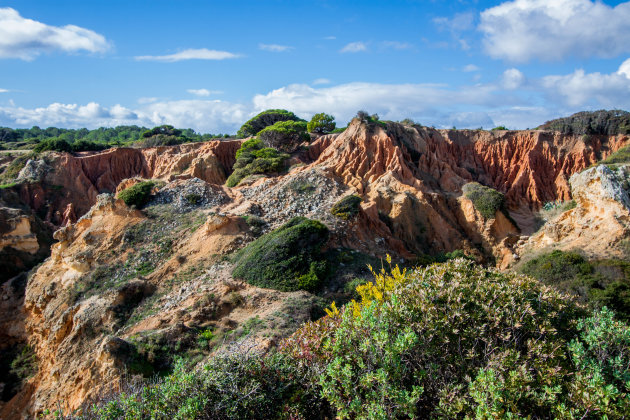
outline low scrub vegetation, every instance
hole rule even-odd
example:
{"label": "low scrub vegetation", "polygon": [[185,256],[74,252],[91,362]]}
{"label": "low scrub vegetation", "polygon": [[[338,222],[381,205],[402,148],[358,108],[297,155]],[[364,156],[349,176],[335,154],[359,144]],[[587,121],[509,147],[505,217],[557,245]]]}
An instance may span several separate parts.
{"label": "low scrub vegetation", "polygon": [[613,165],[626,163],[630,163],[630,146],[626,146],[621,148],[600,162],[602,164],[609,165]]}
{"label": "low scrub vegetation", "polygon": [[152,191],[155,186],[155,183],[151,181],[144,181],[134,185],[123,190],[118,194],[118,198],[122,199],[128,206],[135,206],[139,208],[143,206],[149,201]]}
{"label": "low scrub vegetation", "polygon": [[465,185],[462,189],[464,196],[472,201],[475,209],[481,213],[481,215],[487,219],[495,218],[496,212],[499,211],[507,212],[505,208],[505,198],[503,194],[494,189],[487,187],[475,182],[472,182]]}
{"label": "low scrub vegetation", "polygon": [[233,273],[234,277],[245,280],[252,285],[284,291],[307,290],[315,290],[326,276],[327,265],[321,253],[321,249],[328,239],[328,229],[320,222],[300,217],[296,217],[281,227],[259,238],[240,251],[236,257],[236,263]]}
{"label": "low scrub vegetation", "polygon": [[577,296],[579,300],[590,305],[596,309],[606,306],[614,310],[620,318],[626,321],[630,320],[630,262],[621,260],[605,260],[589,261],[581,255],[575,252],[564,252],[557,250],[550,253],[539,256],[527,262],[521,267],[520,271],[535,278],[564,292]]}
{"label": "low scrub vegetation", "polygon": [[331,214],[344,220],[348,220],[357,215],[360,208],[360,204],[362,200],[360,196],[354,195],[350,195],[343,198],[338,202],[331,208]]}
{"label": "low scrub vegetation", "polygon": [[600,110],[598,111],[591,111],[579,112],[568,117],[549,121],[538,128],[538,129],[559,131],[566,134],[585,135],[605,135],[630,134],[630,113],[626,111],[616,110]]}
{"label": "low scrub vegetation", "polygon": [[383,419],[398,418],[623,418],[630,415],[630,328],[606,308],[591,313],[564,295],[529,277],[485,269],[461,258],[407,272],[395,267],[390,271],[374,272],[374,281],[357,285],[357,299],[338,309],[333,303],[324,318],[308,323],[281,344],[278,351],[264,355],[243,347],[218,355],[200,370],[187,370],[181,361],[171,376],[117,396],[88,410],[88,417],[107,418],[295,418]]}
{"label": "low scrub vegetation", "polygon": [[227,178],[226,185],[229,187],[235,187],[244,179],[250,175],[259,174],[277,173],[285,169],[285,162],[289,155],[280,152],[273,148],[265,147],[264,143],[258,139],[251,139],[244,142],[236,154],[236,160],[233,173]]}

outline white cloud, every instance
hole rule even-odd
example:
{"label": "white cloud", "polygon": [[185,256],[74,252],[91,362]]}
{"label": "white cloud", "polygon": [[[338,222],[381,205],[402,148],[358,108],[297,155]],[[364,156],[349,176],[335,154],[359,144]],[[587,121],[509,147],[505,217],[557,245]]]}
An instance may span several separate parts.
{"label": "white cloud", "polygon": [[314,113],[323,111],[331,113],[341,121],[350,119],[359,109],[365,109],[386,119],[397,119],[421,114],[430,111],[436,107],[450,108],[454,105],[481,105],[492,106],[498,102],[493,93],[494,87],[486,85],[463,87],[452,89],[442,85],[426,84],[385,84],[356,82],[324,88],[316,88],[301,84],[291,85],[274,90],[264,95],[256,95],[253,100],[255,110],[274,108],[284,108],[292,110],[302,117],[308,117]]}
{"label": "white cloud", "polygon": [[204,100],[181,100],[177,101],[154,102],[140,106],[136,109],[130,109],[120,105],[115,105],[108,108],[93,102],[86,105],[53,103],[47,106],[31,109],[12,106],[4,107],[0,106],[0,124],[15,126],[29,127],[34,125],[73,128],[85,127],[92,128],[103,126],[129,125],[154,126],[165,124],[170,124],[183,128],[189,127],[206,132],[234,132],[249,117],[251,106],[220,101]]}
{"label": "white cloud", "polygon": [[[450,32],[451,36],[461,50],[469,50],[470,46],[467,40],[462,37],[463,33],[474,29],[475,15],[471,12],[466,12],[464,13],[459,13],[451,18],[441,17],[434,18],[433,21],[440,31],[445,31]],[[442,44],[438,44],[438,46],[449,46],[447,42]]]}
{"label": "white cloud", "polygon": [[519,88],[525,83],[526,79],[523,73],[519,70],[515,68],[512,68],[507,70],[503,73],[501,83],[503,88],[507,90],[514,90]]}
{"label": "white cloud", "polygon": [[340,51],[342,53],[354,53],[367,51],[367,44],[359,41],[360,42],[352,42],[343,47]]}
{"label": "white cloud", "polygon": [[476,72],[480,70],[481,69],[477,66],[473,64],[469,64],[465,66],[464,66],[462,70],[462,71],[467,72]]}
{"label": "white cloud", "polygon": [[329,79],[325,78],[317,78],[319,79],[315,79],[312,83],[314,85],[321,85],[330,84],[331,82]]}
{"label": "white cloud", "polygon": [[327,36],[322,39],[326,40],[336,40],[336,36]]}
{"label": "white cloud", "polygon": [[526,62],[536,58],[543,60],[558,60],[570,56],[611,58],[630,51],[630,2],[622,3],[613,8],[600,1],[580,0],[515,0],[506,2],[482,12],[479,29],[484,35],[483,43],[487,54],[494,58],[504,59],[515,62]]}
{"label": "white cloud", "polygon": [[263,43],[259,44],[259,49],[266,51],[275,52],[285,52],[290,50],[294,48],[290,46],[289,46],[274,44],[261,44]]}
{"label": "white cloud", "polygon": [[29,61],[42,53],[49,53],[55,51],[71,52],[84,51],[95,53],[105,51],[110,47],[105,37],[93,31],[73,25],[68,25],[61,27],[52,26],[30,19],[23,18],[17,11],[11,8],[0,8],[0,58],[17,58]]}
{"label": "white cloud", "polygon": [[207,97],[213,94],[219,94],[223,92],[219,91],[214,91],[203,88],[201,89],[188,89],[187,92],[194,95],[202,97]]}
{"label": "white cloud", "polygon": [[5,93],[10,91],[6,89],[0,89],[0,93]]}
{"label": "white cloud", "polygon": [[630,108],[630,75],[628,71],[630,60],[626,60],[620,67],[618,71],[610,74],[594,73],[586,73],[582,68],[571,74],[565,75],[554,75],[543,77],[540,85],[546,90],[548,95],[561,97],[566,105],[574,107],[580,107],[596,103],[601,106],[613,108]]}
{"label": "white cloud", "polygon": [[400,50],[405,50],[412,49],[414,48],[413,44],[408,43],[404,42],[394,41],[384,41],[380,43],[381,47],[389,49]]}
{"label": "white cloud", "polygon": [[238,58],[240,55],[225,51],[211,50],[204,48],[200,49],[187,49],[180,52],[168,55],[156,56],[137,56],[134,58],[138,61],[149,61],[172,62],[197,59],[198,60],[220,60]]}

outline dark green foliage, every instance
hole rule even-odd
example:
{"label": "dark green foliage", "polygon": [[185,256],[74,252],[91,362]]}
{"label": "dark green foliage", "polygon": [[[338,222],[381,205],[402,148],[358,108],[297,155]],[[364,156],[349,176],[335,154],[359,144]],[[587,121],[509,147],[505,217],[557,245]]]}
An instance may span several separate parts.
{"label": "dark green foliage", "polygon": [[248,176],[256,174],[262,174],[277,173],[285,169],[285,161],[289,156],[272,148],[266,148],[261,140],[257,139],[251,139],[244,142],[236,154],[236,161],[234,165],[234,172],[227,178],[226,185],[229,187],[233,187],[239,184],[242,180]]}
{"label": "dark green foliage", "polygon": [[582,302],[587,303],[596,308],[607,306],[615,311],[622,320],[630,320],[630,262],[619,260],[602,260],[589,262],[581,255],[575,252],[564,252],[557,250],[528,261],[521,267],[520,271],[560,290],[577,296]]}
{"label": "dark green foliage", "polygon": [[475,182],[472,182],[465,185],[462,189],[465,196],[472,201],[477,211],[478,211],[487,219],[495,218],[495,213],[500,210],[506,213],[505,204],[505,198],[503,194],[491,188],[487,187]]}
{"label": "dark green foliage", "polygon": [[260,131],[257,135],[267,147],[275,148],[281,151],[290,153],[296,150],[301,143],[311,140],[307,130],[307,124],[302,121],[282,121],[266,127]]}
{"label": "dark green foliage", "polygon": [[265,356],[254,350],[235,350],[228,353],[221,353],[214,357],[198,371],[187,370],[183,361],[178,362],[172,375],[167,378],[145,385],[141,389],[124,392],[111,401],[90,408],[88,417],[115,420],[122,418],[189,419],[274,419],[278,418],[315,419],[332,418],[329,408],[318,396],[318,388],[303,380],[304,375],[301,368],[285,355],[275,353]]}
{"label": "dark green foliage", "polygon": [[310,133],[326,134],[334,131],[336,126],[335,119],[333,116],[325,113],[316,113],[307,125],[307,131]]}
{"label": "dark green foliage", "polygon": [[98,143],[83,139],[77,141],[72,144],[72,152],[91,151],[101,151],[106,149],[110,146],[100,143]]}
{"label": "dark green foliage", "polygon": [[184,200],[190,205],[197,205],[202,201],[202,197],[198,194],[194,193],[191,193],[184,196]]}
{"label": "dark green foliage", "polygon": [[182,132],[181,130],[175,128],[171,125],[162,125],[154,128],[150,130],[146,130],[142,135],[143,138],[147,138],[159,135],[161,135],[177,137],[181,136]]}
{"label": "dark green foliage", "polygon": [[563,133],[579,135],[588,134],[614,135],[619,134],[630,134],[630,112],[619,110],[601,110],[590,112],[579,112],[569,117],[548,121],[537,129],[559,131]]}
{"label": "dark green foliage", "polygon": [[72,152],[72,146],[66,140],[57,138],[48,139],[41,142],[34,148],[34,152],[39,153],[45,151],[70,152]]}
{"label": "dark green foliage", "polygon": [[334,134],[337,133],[342,133],[348,128],[346,127],[340,127],[335,129],[334,130],[330,132]]}
{"label": "dark green foliage", "polygon": [[354,195],[350,195],[343,198],[332,207],[330,211],[333,215],[342,219],[346,220],[350,219],[358,214],[360,208],[360,204],[362,200],[360,196]]}
{"label": "dark green foliage", "polygon": [[9,401],[22,387],[28,378],[34,375],[37,370],[37,357],[32,347],[27,344],[20,344],[9,347],[5,347],[0,353],[0,382],[4,384],[3,388],[0,395],[0,401]]}
{"label": "dark green foliage", "polygon": [[504,126],[498,126],[494,128],[490,131],[503,131],[508,130],[508,128]]}
{"label": "dark green foliage", "polygon": [[612,154],[599,163],[609,165],[613,164],[630,163],[630,146],[626,146],[621,148]]}
{"label": "dark green foliage", "polygon": [[245,280],[252,285],[284,291],[293,291],[301,289],[314,290],[325,277],[325,265],[320,264],[323,259],[321,249],[328,239],[328,229],[321,222],[298,217],[291,220],[281,227],[259,238],[237,253],[233,276]]}
{"label": "dark green foliage", "polygon": [[260,113],[246,122],[238,131],[237,136],[241,138],[258,135],[257,134],[266,127],[281,121],[303,121],[293,113],[282,109],[270,109]]}
{"label": "dark green foliage", "polygon": [[149,201],[152,191],[155,186],[155,183],[151,181],[144,181],[139,183],[125,189],[118,194],[118,198],[122,199],[128,206],[135,206],[139,208],[145,205]]}

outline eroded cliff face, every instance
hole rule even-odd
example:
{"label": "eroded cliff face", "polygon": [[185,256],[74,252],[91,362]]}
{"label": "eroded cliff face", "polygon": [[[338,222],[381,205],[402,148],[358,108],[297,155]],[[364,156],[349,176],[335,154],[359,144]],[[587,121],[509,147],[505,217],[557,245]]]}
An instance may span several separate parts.
{"label": "eroded cliff face", "polygon": [[[578,207],[548,230],[530,239],[533,246],[574,237],[593,242],[602,232],[620,240],[627,233],[627,208],[618,197],[608,201],[593,191],[610,191],[606,184],[612,175],[600,168],[569,177],[629,142],[627,137],[583,138],[538,131],[498,132],[439,130],[388,123],[384,126],[353,121],[344,133],[319,137],[307,151],[294,154],[290,171],[275,177],[253,176],[234,189],[223,186],[241,142],[218,142],[146,149],[117,149],[82,156],[58,155],[27,165],[22,176],[34,181],[17,186],[24,202],[61,228],[56,234],[51,256],[33,273],[25,289],[3,287],[8,298],[0,307],[0,336],[30,342],[39,358],[38,373],[0,412],[1,419],[32,416],[59,403],[67,412],[119,385],[126,371],[138,374],[138,351],[151,349],[154,367],[159,365],[158,349],[166,345],[168,352],[185,352],[196,360],[207,356],[212,348],[200,346],[199,335],[210,329],[217,337],[246,336],[264,348],[293,330],[316,310],[316,297],[306,292],[285,293],[257,288],[232,279],[230,255],[258,236],[299,215],[323,221],[331,231],[328,248],[348,248],[347,254],[382,257],[389,252],[398,261],[412,261],[420,254],[434,254],[462,249],[482,262],[494,261],[502,268],[517,260],[532,213],[542,202],[569,199],[572,186]],[[519,226],[499,210],[492,218],[485,218],[462,193],[462,186],[473,180],[495,188],[506,194],[508,208]],[[162,179],[165,183],[142,211],[129,208],[110,194],[141,179]],[[6,226],[1,240],[28,253],[35,247],[24,217],[17,215]],[[341,275],[322,291],[328,299],[338,299],[345,280],[358,276],[369,276],[363,263],[356,267],[340,264]],[[344,221],[329,213],[333,205],[349,193],[362,197],[358,215]],[[263,220],[257,232],[246,221],[255,216]],[[598,227],[591,237],[584,236],[591,230],[575,230],[580,224]],[[620,224],[612,230],[605,222],[612,218]]]}
{"label": "eroded cliff face", "polygon": [[576,206],[546,223],[541,230],[531,237],[521,252],[525,255],[554,249],[565,250],[579,250],[590,258],[627,258],[630,250],[630,199],[628,195],[630,182],[630,166],[626,165],[611,169],[604,165],[600,165],[571,176],[570,183]]}

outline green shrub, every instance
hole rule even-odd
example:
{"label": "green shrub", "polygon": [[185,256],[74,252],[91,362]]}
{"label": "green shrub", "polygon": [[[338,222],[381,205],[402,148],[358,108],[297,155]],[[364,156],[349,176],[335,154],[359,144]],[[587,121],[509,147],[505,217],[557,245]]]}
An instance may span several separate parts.
{"label": "green shrub", "polygon": [[274,149],[265,147],[262,141],[258,139],[251,139],[244,142],[236,153],[236,160],[233,173],[227,178],[226,185],[229,187],[237,186],[242,180],[248,176],[256,174],[262,174],[277,173],[281,171],[285,168],[285,161],[289,156]]}
{"label": "green shrub", "polygon": [[307,124],[302,121],[282,121],[266,127],[257,134],[257,135],[266,146],[282,151],[290,153],[296,150],[301,143],[310,140],[310,136],[307,132]]}
{"label": "green shrub", "polygon": [[519,270],[523,273],[531,276],[566,293],[577,296],[579,300],[596,308],[607,306],[613,309],[621,319],[626,321],[630,320],[630,262],[621,260],[608,260],[588,261],[581,255],[575,252],[565,252],[557,250],[550,253],[539,256],[526,262]]}
{"label": "green shrub", "polygon": [[470,199],[473,203],[474,207],[487,219],[491,219],[494,218],[497,211],[507,212],[505,208],[505,198],[503,194],[494,189],[487,187],[475,182],[472,182],[465,185],[462,190],[466,198]]}
{"label": "green shrub", "polygon": [[283,121],[303,121],[293,113],[282,109],[270,109],[260,113],[246,122],[238,131],[237,136],[241,138],[257,135],[261,130],[278,122]]}
{"label": "green shrub", "polygon": [[83,140],[75,141],[71,146],[73,152],[90,151],[101,151],[110,147],[107,145],[86,140],[82,139]]}
{"label": "green shrub", "polygon": [[247,224],[251,231],[255,236],[259,236],[267,225],[267,222],[262,218],[258,216],[254,215],[246,215],[244,217]]}
{"label": "green shrub", "polygon": [[243,279],[255,286],[285,291],[292,291],[302,289],[314,290],[323,279],[325,274],[321,262],[324,258],[321,254],[321,249],[328,239],[328,229],[320,222],[300,217],[296,217],[281,227],[259,238],[237,253],[233,277]]}
{"label": "green shrub", "polygon": [[125,189],[118,194],[118,198],[122,199],[128,206],[135,206],[139,208],[145,205],[149,201],[152,191],[155,186],[155,183],[151,181],[143,181]]}
{"label": "green shrub", "polygon": [[468,261],[458,259],[406,273],[395,270],[391,275],[379,274],[361,303],[346,305],[340,312],[333,306],[325,318],[304,326],[282,345],[281,349],[301,361],[319,381],[323,395],[337,411],[337,418],[378,419],[411,418],[596,418],[601,413],[616,419],[630,414],[630,328],[614,320],[605,310],[577,323],[587,313],[565,296],[528,277],[484,269]]}
{"label": "green shrub", "polygon": [[33,149],[35,153],[40,153],[44,151],[73,152],[72,145],[65,140],[57,138],[47,139],[42,141]]}
{"label": "green shrub", "polygon": [[508,130],[508,128],[504,126],[498,126],[490,130],[493,131],[504,131]]}
{"label": "green shrub", "polygon": [[334,131],[336,127],[334,120],[336,119],[333,116],[325,113],[316,113],[307,125],[307,131],[310,133],[326,134]]}
{"label": "green shrub", "polygon": [[28,379],[36,373],[37,369],[37,358],[33,348],[27,344],[20,344],[4,348],[0,353],[0,380],[4,385],[0,392],[0,401],[8,401],[21,389]]}
{"label": "green shrub", "polygon": [[348,220],[357,215],[360,208],[360,204],[362,200],[360,196],[354,195],[350,195],[343,198],[332,207],[330,211],[333,215],[340,218],[344,220]]}
{"label": "green shrub", "polygon": [[202,196],[198,194],[194,193],[189,193],[184,196],[184,200],[190,205],[196,205],[200,204],[202,200]]}
{"label": "green shrub", "polygon": [[334,130],[330,132],[334,134],[337,133],[342,133],[348,128],[346,127],[340,127],[335,129]]}

